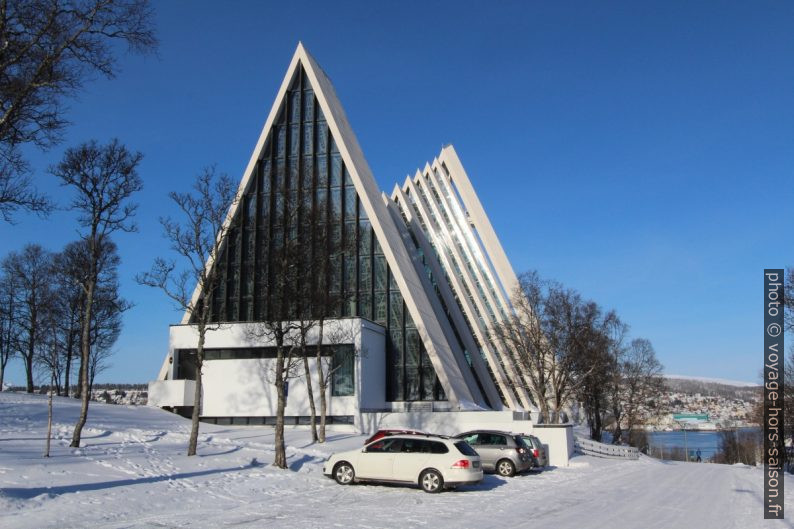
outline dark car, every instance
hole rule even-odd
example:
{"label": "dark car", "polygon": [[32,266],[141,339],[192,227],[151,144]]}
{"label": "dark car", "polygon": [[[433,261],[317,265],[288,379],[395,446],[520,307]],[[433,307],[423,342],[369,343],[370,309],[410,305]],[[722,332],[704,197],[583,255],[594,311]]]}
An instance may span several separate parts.
{"label": "dark car", "polygon": [[534,466],[537,468],[542,468],[548,466],[548,457],[546,451],[546,449],[538,437],[533,435],[519,434],[531,451],[530,453],[534,460]]}
{"label": "dark car", "polygon": [[381,429],[374,433],[374,434],[364,441],[364,445],[366,445],[381,438],[394,435],[408,434],[423,435],[428,435],[424,432],[406,429]]}

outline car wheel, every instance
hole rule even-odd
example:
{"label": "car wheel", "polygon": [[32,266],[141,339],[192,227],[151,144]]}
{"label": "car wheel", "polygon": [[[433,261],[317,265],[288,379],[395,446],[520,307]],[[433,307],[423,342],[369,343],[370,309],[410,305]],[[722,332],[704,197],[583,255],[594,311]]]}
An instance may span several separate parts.
{"label": "car wheel", "polygon": [[436,470],[430,469],[425,471],[420,475],[419,482],[420,486],[425,492],[432,493],[439,493],[443,488],[444,483],[442,475]]}
{"label": "car wheel", "polygon": [[504,459],[497,462],[496,469],[498,474],[505,477],[511,477],[515,475],[516,469],[515,465],[509,459]]}
{"label": "car wheel", "polygon": [[334,468],[333,472],[333,476],[336,482],[341,485],[347,485],[353,483],[355,477],[355,473],[353,467],[349,463],[345,462],[339,462]]}

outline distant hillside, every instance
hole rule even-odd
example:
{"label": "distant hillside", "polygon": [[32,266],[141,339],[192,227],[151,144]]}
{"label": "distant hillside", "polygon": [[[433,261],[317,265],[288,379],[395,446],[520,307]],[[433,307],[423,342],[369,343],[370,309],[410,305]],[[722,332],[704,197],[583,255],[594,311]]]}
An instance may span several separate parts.
{"label": "distant hillside", "polygon": [[747,382],[742,382],[719,379],[702,378],[673,375],[665,375],[667,386],[671,392],[683,393],[693,395],[698,393],[704,396],[713,396],[750,401],[755,400],[759,392],[760,384],[754,384]]}

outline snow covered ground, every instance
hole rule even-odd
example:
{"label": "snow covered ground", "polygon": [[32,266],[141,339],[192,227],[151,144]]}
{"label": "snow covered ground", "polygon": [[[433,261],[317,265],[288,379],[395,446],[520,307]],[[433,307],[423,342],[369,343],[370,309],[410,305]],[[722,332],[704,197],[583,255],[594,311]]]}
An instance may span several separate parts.
{"label": "snow covered ground", "polygon": [[[752,467],[662,462],[646,458],[636,462],[604,460],[584,456],[573,458],[571,466],[507,479],[489,475],[478,485],[436,495],[405,487],[374,485],[340,486],[322,475],[322,462],[330,453],[362,445],[363,436],[336,432],[326,445],[312,445],[306,430],[290,430],[287,434],[290,471],[272,468],[272,428],[202,425],[198,457],[184,457],[190,422],[161,410],[91,403],[83,448],[71,449],[68,444],[79,407],[74,399],[55,399],[55,436],[50,459],[42,458],[46,428],[46,397],[34,395],[0,393],[0,528],[49,528],[248,527],[301,529],[320,528],[430,528],[553,527],[557,529],[604,528],[717,528],[792,527],[787,521],[764,521],[762,510],[762,471]],[[794,517],[794,481],[787,478],[787,512]]]}

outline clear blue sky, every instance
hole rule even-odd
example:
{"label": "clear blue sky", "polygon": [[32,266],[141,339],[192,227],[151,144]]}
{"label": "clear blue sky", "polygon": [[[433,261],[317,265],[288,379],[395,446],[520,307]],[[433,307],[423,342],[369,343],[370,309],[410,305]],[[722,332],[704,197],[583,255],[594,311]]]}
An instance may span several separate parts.
{"label": "clear blue sky", "polygon": [[[762,366],[762,269],[794,264],[794,3],[784,1],[656,2],[582,2],[573,2],[245,2],[156,1],[160,57],[124,57],[116,80],[94,80],[71,106],[65,144],[47,153],[30,152],[39,186],[65,204],[68,198],[46,172],[68,146],[92,138],[105,142],[113,136],[146,155],[140,169],[146,188],[138,197],[140,232],[119,237],[123,295],[137,304],[127,315],[112,367],[100,377],[102,382],[145,382],[155,377],[168,348],[168,326],[181,318],[160,292],[135,285],[133,275],[148,268],[153,258],[168,252],[157,218],[173,212],[165,193],[186,188],[203,166],[211,164],[240,179],[297,43],[300,39],[330,76],[381,188],[387,190],[434,156],[446,142],[454,144],[517,272],[534,269],[619,312],[635,336],[650,338],[668,373],[756,381]],[[54,251],[75,237],[75,216],[64,211],[45,220],[21,214],[15,227],[0,223],[0,254],[35,241]],[[15,360],[7,380],[22,383],[21,363]]]}

